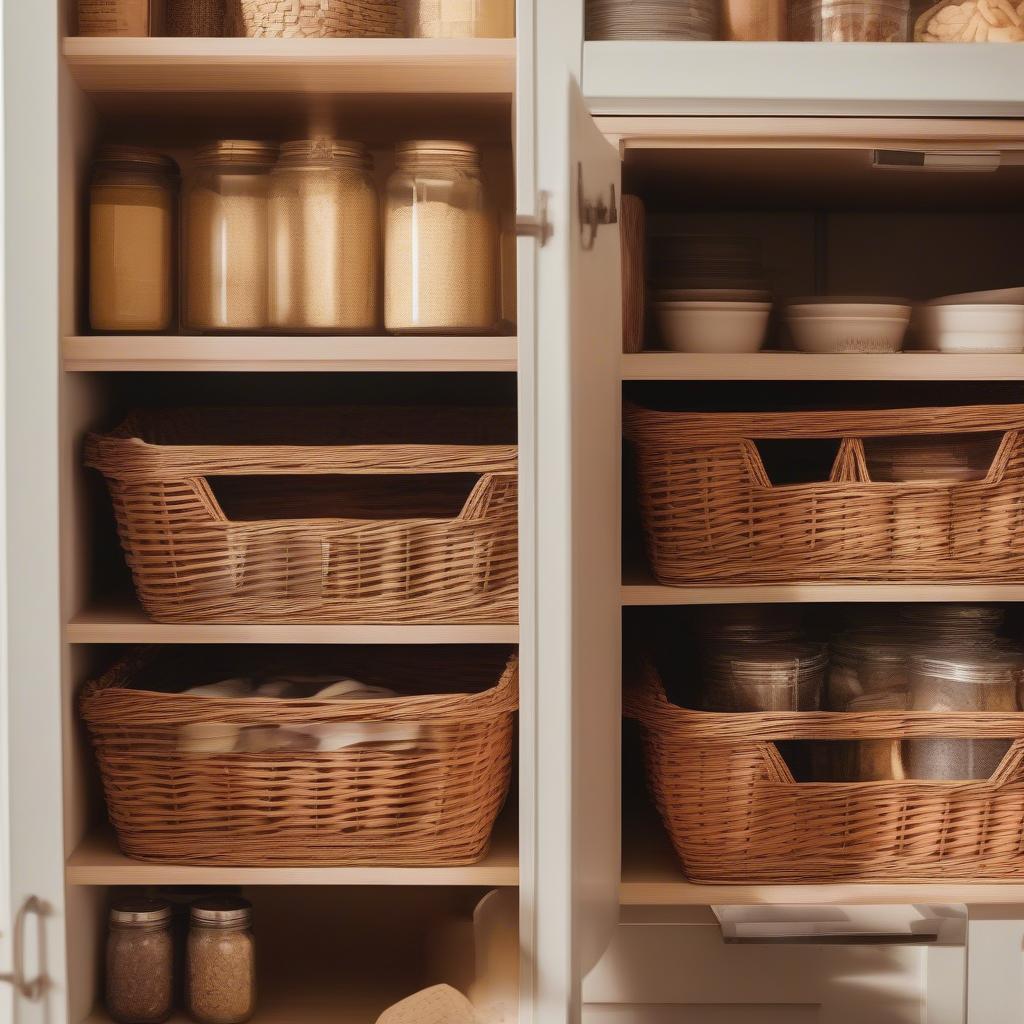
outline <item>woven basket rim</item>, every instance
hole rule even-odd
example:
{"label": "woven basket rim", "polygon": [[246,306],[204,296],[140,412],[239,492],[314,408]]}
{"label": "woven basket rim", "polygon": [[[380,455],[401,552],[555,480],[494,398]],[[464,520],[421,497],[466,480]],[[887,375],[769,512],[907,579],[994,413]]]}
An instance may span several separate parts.
{"label": "woven basket rim", "polygon": [[518,709],[518,653],[512,650],[495,685],[479,692],[407,696],[386,699],[352,701],[303,699],[295,700],[263,697],[223,698],[137,689],[125,685],[134,675],[161,657],[162,649],[158,644],[131,649],[101,676],[85,684],[80,696],[81,714],[88,724],[109,725],[112,714],[123,713],[134,727],[150,721],[161,725],[216,721],[238,724],[298,724],[385,721],[404,721],[461,724],[481,723],[511,715]]}
{"label": "woven basket rim", "polygon": [[[634,402],[624,402],[623,423],[629,440],[643,441],[647,430],[670,429],[674,432],[693,432],[703,435],[699,440],[818,438],[893,436],[911,436],[950,433],[1006,432],[1024,429],[1024,404],[996,404],[967,406],[917,407],[853,410],[805,410],[789,412],[690,412],[652,409]],[[695,439],[679,437],[678,444],[692,444]]]}
{"label": "woven basket rim", "polygon": [[856,740],[863,739],[900,739],[932,737],[1017,739],[1024,738],[1024,712],[911,712],[877,711],[855,712],[805,711],[797,712],[714,712],[684,708],[670,702],[659,673],[651,661],[645,657],[637,667],[634,684],[624,692],[624,714],[663,739],[727,746],[737,742],[806,739]]}

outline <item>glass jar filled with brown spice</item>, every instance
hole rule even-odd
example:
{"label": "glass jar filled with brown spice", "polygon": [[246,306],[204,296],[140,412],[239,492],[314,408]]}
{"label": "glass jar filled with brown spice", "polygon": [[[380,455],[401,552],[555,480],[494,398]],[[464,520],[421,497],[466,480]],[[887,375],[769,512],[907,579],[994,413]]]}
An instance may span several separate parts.
{"label": "glass jar filled with brown spice", "polygon": [[234,897],[213,897],[200,900],[192,905],[190,918],[191,924],[187,948],[187,993],[189,1014],[200,1024],[242,1024],[253,1015],[256,999],[254,941],[252,931],[252,906],[247,900]]}
{"label": "glass jar filled with brown spice", "polygon": [[170,1017],[173,1000],[174,961],[173,942],[171,933],[172,911],[168,902],[152,899],[130,898],[117,901],[110,909],[106,959],[106,1004],[109,1015],[118,1024],[161,1024]]}

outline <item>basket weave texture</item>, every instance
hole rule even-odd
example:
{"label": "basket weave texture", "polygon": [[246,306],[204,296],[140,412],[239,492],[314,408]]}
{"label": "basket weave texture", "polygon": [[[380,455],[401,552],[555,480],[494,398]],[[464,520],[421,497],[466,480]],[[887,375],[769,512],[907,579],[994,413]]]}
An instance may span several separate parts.
{"label": "basket weave texture", "polygon": [[[642,723],[648,787],[689,880],[705,883],[744,882],[799,883],[845,880],[881,881],[1019,879],[1024,871],[1024,713],[829,712],[715,713],[687,710],[670,703],[655,669],[647,663],[640,671],[639,685],[626,695],[626,714]],[[856,783],[797,783],[775,745],[777,741],[891,739],[926,737],[1015,739],[994,777],[980,782],[895,781]]]}
{"label": "basket weave texture", "polygon": [[[88,437],[85,461],[107,477],[122,543],[142,604],[159,621],[253,622],[444,623],[515,622],[517,610],[517,501],[516,446],[514,421],[501,409],[364,408],[360,409],[195,409],[133,414],[113,433]],[[421,444],[398,443],[412,435],[423,439]]]}
{"label": "basket weave texture", "polygon": [[238,9],[231,19],[250,37],[401,37],[404,33],[404,14],[401,0],[234,0]]}
{"label": "basket weave texture", "polygon": [[[518,664],[514,655],[492,649],[350,648],[316,652],[282,649],[256,655],[259,671],[273,670],[275,661],[287,671],[333,669],[399,692],[399,698],[371,700],[224,698],[164,692],[216,679],[218,661],[236,675],[241,667],[238,652],[203,651],[202,655],[158,648],[138,648],[82,691],[81,708],[96,751],[111,820],[124,854],[138,859],[199,865],[418,864],[452,865],[474,863],[486,853],[493,825],[510,786],[514,713],[517,706]],[[342,723],[420,723],[417,739],[396,749],[370,743],[334,751],[198,754],[179,750],[181,726],[213,722],[297,728]]]}
{"label": "basket weave texture", "polygon": [[[726,581],[905,580],[909,579],[993,581],[1024,580],[1024,405],[854,411],[850,412],[686,413],[655,411],[631,405],[625,411],[625,432],[635,447],[641,515],[649,560],[658,582],[671,585]],[[985,479],[967,483],[880,483],[871,481],[862,440],[867,437],[999,432],[1004,436]],[[839,438],[838,453],[828,481],[774,486],[765,469],[756,440]]]}

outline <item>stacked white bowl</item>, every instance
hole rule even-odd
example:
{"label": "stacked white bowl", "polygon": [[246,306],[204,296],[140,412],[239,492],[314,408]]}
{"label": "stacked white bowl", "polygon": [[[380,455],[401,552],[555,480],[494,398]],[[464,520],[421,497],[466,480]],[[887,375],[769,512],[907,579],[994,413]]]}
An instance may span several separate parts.
{"label": "stacked white bowl", "polygon": [[838,296],[794,299],[786,308],[786,321],[794,347],[807,353],[884,353],[901,351],[913,307],[904,300],[889,298],[848,297]]}
{"label": "stacked white bowl", "polygon": [[965,293],[938,298],[919,306],[915,312],[913,328],[917,347],[925,350],[952,353],[993,353],[1014,354],[1024,352],[1024,288],[1011,288],[992,291]]}
{"label": "stacked white bowl", "polygon": [[675,234],[654,238],[652,246],[652,311],[664,347],[673,351],[691,353],[742,353],[758,351],[764,344],[772,305],[757,240],[742,236]]}

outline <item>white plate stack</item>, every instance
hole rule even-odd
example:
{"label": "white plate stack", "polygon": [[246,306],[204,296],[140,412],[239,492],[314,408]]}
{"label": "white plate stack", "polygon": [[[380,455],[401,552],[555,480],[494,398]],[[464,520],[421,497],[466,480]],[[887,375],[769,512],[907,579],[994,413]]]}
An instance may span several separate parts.
{"label": "white plate stack", "polygon": [[591,40],[712,40],[718,35],[719,7],[717,0],[587,0],[587,38]]}
{"label": "white plate stack", "polygon": [[786,309],[786,321],[793,344],[800,351],[811,353],[888,353],[901,351],[913,308],[907,301],[889,298],[839,297],[813,297],[793,300]]}
{"label": "white plate stack", "polygon": [[913,329],[918,347],[925,350],[952,353],[989,354],[1015,354],[1024,352],[1024,287],[992,291],[967,293],[934,299],[915,310]]}
{"label": "white plate stack", "polygon": [[757,240],[748,237],[677,234],[655,238],[652,245],[652,310],[664,347],[674,351],[692,353],[745,353],[758,351],[764,345],[772,305]]}

